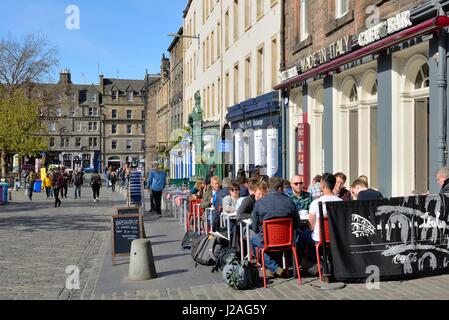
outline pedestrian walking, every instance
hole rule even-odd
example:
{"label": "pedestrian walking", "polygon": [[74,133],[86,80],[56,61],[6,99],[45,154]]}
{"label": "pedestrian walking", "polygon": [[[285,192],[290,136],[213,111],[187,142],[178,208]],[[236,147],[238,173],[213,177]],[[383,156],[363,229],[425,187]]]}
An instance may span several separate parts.
{"label": "pedestrian walking", "polygon": [[153,161],[153,170],[150,172],[147,185],[147,188],[152,195],[154,203],[152,203],[152,210],[156,211],[156,213],[160,216],[162,215],[161,208],[161,203],[162,191],[164,190],[166,182],[166,174],[164,170],[160,169],[157,161]]}
{"label": "pedestrian walking", "polygon": [[110,180],[111,184],[112,192],[115,192],[116,183],[117,181],[117,177],[116,172],[112,171],[110,175]]}
{"label": "pedestrian walking", "polygon": [[31,169],[26,179],[26,181],[28,184],[28,196],[30,201],[32,200],[34,184],[36,180],[36,173],[32,170]]}
{"label": "pedestrian walking", "polygon": [[74,196],[76,200],[78,197],[81,198],[81,191],[82,181],[82,177],[80,172],[76,172],[74,176],[73,177],[73,182],[72,182],[74,186]]}
{"label": "pedestrian walking", "polygon": [[53,183],[52,179],[50,175],[51,174],[47,174],[43,181],[44,186],[46,191],[47,198],[48,200],[51,196],[51,191]]}
{"label": "pedestrian walking", "polygon": [[69,175],[67,171],[61,171],[61,174],[63,178],[63,184],[62,182],[60,193],[61,191],[61,197],[64,198],[64,197],[67,198],[68,187],[69,183]]}
{"label": "pedestrian walking", "polygon": [[101,178],[97,171],[95,171],[91,178],[90,183],[93,193],[94,202],[98,202],[99,201],[99,197],[100,189],[102,184],[101,182]]}
{"label": "pedestrian walking", "polygon": [[61,190],[64,183],[64,179],[62,170],[60,171],[56,171],[54,175],[53,184],[54,193],[55,201],[54,207],[60,207],[61,205],[61,201],[59,197],[60,193]]}

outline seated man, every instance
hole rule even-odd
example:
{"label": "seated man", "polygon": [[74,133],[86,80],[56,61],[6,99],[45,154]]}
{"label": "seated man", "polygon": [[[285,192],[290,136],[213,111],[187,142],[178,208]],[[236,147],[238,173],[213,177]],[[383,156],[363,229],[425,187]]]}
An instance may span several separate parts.
{"label": "seated man", "polygon": [[[256,201],[252,214],[252,223],[251,227],[255,233],[255,236],[251,238],[254,254],[256,254],[256,247],[264,247],[263,227],[263,221],[270,219],[292,217],[295,229],[299,226],[299,218],[294,203],[287,197],[283,193],[283,180],[277,176],[270,179],[269,187],[270,191],[266,196]],[[267,277],[274,277],[275,274],[280,277],[285,276],[286,270],[280,267],[278,263],[267,253],[264,256],[267,269]]]}
{"label": "seated man", "polygon": [[301,251],[303,252],[307,245],[314,245],[320,241],[320,229],[319,222],[320,216],[318,203],[321,202],[323,203],[323,216],[327,216],[326,207],[324,203],[328,202],[337,201],[343,201],[342,199],[335,195],[333,191],[336,183],[336,178],[333,174],[329,173],[324,173],[321,179],[320,184],[323,191],[323,195],[319,198],[313,201],[310,206],[309,213],[309,229],[301,231],[302,230],[298,230],[298,242],[299,242]]}
{"label": "seated man", "polygon": [[373,189],[369,188],[367,182],[361,179],[358,179],[353,182],[351,186],[353,194],[356,196],[357,200],[375,200],[382,199],[383,197],[382,193]]}
{"label": "seated man", "polygon": [[204,193],[200,207],[204,209],[211,207],[215,209],[212,214],[212,219],[211,223],[212,227],[212,231],[217,231],[219,223],[219,216],[221,209],[218,204],[218,194],[221,189],[221,181],[219,177],[213,176],[211,180],[210,186],[206,192]]}
{"label": "seated man", "polygon": [[303,183],[300,176],[296,175],[291,178],[291,188],[285,191],[284,190],[284,194],[292,200],[295,205],[298,212],[302,210],[308,210],[310,205],[312,201],[312,195],[309,193],[303,190]]}

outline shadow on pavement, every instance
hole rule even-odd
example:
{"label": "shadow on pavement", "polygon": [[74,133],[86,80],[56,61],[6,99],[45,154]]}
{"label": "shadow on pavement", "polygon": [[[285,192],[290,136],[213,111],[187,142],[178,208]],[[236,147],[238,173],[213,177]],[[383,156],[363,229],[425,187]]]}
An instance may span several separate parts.
{"label": "shadow on pavement", "polygon": [[169,259],[177,257],[186,256],[184,255],[189,255],[189,253],[184,253],[186,254],[174,254],[162,255],[154,256],[154,261],[164,260],[165,259]]}
{"label": "shadow on pavement", "polygon": [[160,277],[169,276],[171,275],[184,273],[190,271],[186,269],[177,269],[179,270],[174,270],[163,272],[157,273],[157,276]]}
{"label": "shadow on pavement", "polygon": [[153,241],[155,242],[151,241],[152,246],[153,245],[159,245],[168,243],[177,242],[181,242],[178,240],[168,240],[166,241]]}
{"label": "shadow on pavement", "polygon": [[0,218],[0,229],[19,228],[29,232],[40,231],[70,231],[74,230],[81,231],[105,231],[110,230],[110,225],[104,226],[106,220],[108,219],[102,215],[92,215],[72,214],[74,215],[67,214],[55,216],[46,215],[35,217],[31,216],[17,216],[5,218]]}

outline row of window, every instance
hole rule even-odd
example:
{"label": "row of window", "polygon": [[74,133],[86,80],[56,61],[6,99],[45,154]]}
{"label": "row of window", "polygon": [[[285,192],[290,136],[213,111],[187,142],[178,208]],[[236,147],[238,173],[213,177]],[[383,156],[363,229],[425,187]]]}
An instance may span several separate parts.
{"label": "row of window", "polygon": [[[310,33],[309,26],[310,28],[310,22],[309,20],[313,13],[309,12],[309,6],[310,0],[299,0],[299,17],[296,18],[297,29],[299,32],[299,37],[300,41],[304,41],[309,37]],[[335,10],[335,18],[338,19],[344,16],[348,13],[349,9],[349,0],[334,0]]]}
{"label": "row of window", "polygon": [[[126,150],[129,151],[133,150],[133,145],[132,140],[127,140],[125,141],[126,145]],[[117,145],[118,141],[116,140],[112,140],[111,143],[111,149],[113,150],[117,150]],[[140,151],[143,151],[145,147],[145,142],[144,140],[140,140],[141,144],[140,147]]]}
{"label": "row of window", "polygon": [[[243,9],[244,21],[244,27],[246,31],[252,24],[253,4],[257,5],[255,9],[256,20],[260,19],[265,13],[265,6],[266,0],[234,0],[232,5],[234,30],[234,40],[238,39],[239,33],[239,14]],[[214,8],[215,4],[219,2],[219,0],[203,0],[203,11],[202,20],[203,24],[206,22]],[[191,34],[196,35],[197,26],[196,15],[196,10],[193,14],[193,22],[191,18],[186,24],[186,28],[187,34]],[[230,29],[229,18],[230,8],[227,8],[225,15],[226,39],[226,49],[229,45],[228,36]],[[269,0],[270,6],[271,7],[279,0]],[[187,48],[191,45],[192,41],[190,38],[187,43]],[[240,8],[241,5],[244,8]]]}
{"label": "row of window", "polygon": [[[96,107],[90,107],[86,110],[88,111],[88,116],[98,116],[98,108]],[[62,109],[61,107],[57,107],[53,110],[55,111],[54,116],[58,117],[62,117],[63,116]],[[72,107],[69,111],[69,117],[75,117],[76,115],[76,109]],[[40,107],[40,114],[41,116],[45,116],[46,114],[46,108],[42,107],[41,109]],[[81,116],[85,116],[83,113]]]}
{"label": "row of window", "polygon": [[[117,90],[112,90],[111,93],[112,101],[118,101],[118,97],[119,95]],[[127,101],[132,103],[134,95],[133,91],[131,91],[126,93]]]}
{"label": "row of window", "polygon": [[[66,148],[70,147],[70,141],[71,139],[67,137],[63,137],[61,138],[60,139],[60,147],[62,148]],[[89,143],[89,147],[98,147],[98,137],[89,137],[88,139]],[[81,137],[76,137],[75,140],[75,147],[81,147]],[[50,148],[55,147],[56,143],[56,138],[52,137],[50,139]]]}
{"label": "row of window", "polygon": [[[111,112],[111,118],[114,119],[118,119],[118,110],[116,109],[112,109]],[[132,119],[133,117],[133,110],[126,110],[126,119]],[[141,110],[141,119],[145,119],[145,111],[143,110]]]}
{"label": "row of window", "polygon": [[[98,130],[98,122],[88,122],[88,131],[93,132],[99,131]],[[55,132],[56,130],[56,122],[50,122],[49,125],[49,131],[51,132]],[[75,131],[81,131],[82,129],[82,127],[81,122],[75,122]]]}
{"label": "row of window", "polygon": [[[117,126],[116,124],[112,124],[111,127],[111,133],[113,134],[117,134]],[[126,133],[128,134],[132,134],[132,125],[128,124],[126,126]],[[140,127],[141,131],[141,134],[145,134],[145,125],[143,124],[141,125],[137,125],[136,128]]]}
{"label": "row of window", "polygon": [[[88,93],[88,98],[87,100],[91,102],[97,102],[97,93]],[[77,96],[75,92],[71,92],[73,93],[70,93],[70,99],[72,102],[76,102],[77,100]],[[61,93],[59,93],[57,97],[57,101],[60,102],[64,101],[63,100],[63,94]],[[42,94],[38,94],[39,98],[41,95]]]}
{"label": "row of window", "polygon": [[[63,137],[61,138],[60,139],[60,147],[62,148],[66,148],[70,147],[70,141],[71,139],[67,137]],[[88,139],[88,143],[89,147],[94,148],[99,146],[98,141],[98,137],[89,137]],[[133,149],[133,141],[131,140],[127,140],[125,141],[126,145],[126,150],[130,151],[131,150]],[[76,137],[75,140],[75,147],[81,147],[81,137]],[[117,150],[117,140],[112,140],[111,143],[111,149],[113,150]],[[55,147],[56,143],[56,138],[52,137],[50,139],[50,146],[51,148]],[[142,151],[143,149],[144,151],[145,142],[144,140],[140,140],[141,144],[140,146]]]}

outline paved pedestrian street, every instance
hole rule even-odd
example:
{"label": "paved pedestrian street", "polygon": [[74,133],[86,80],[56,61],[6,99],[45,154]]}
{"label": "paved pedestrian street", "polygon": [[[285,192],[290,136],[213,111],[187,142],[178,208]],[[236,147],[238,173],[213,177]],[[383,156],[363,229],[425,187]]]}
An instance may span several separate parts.
{"label": "paved pedestrian street", "polygon": [[[25,198],[23,190],[13,192],[13,202],[0,207],[0,299],[40,299],[127,300],[143,299],[160,300],[283,300],[296,299],[319,300],[335,299],[340,300],[447,299],[449,291],[449,275],[443,275],[404,281],[381,282],[379,289],[369,290],[365,283],[347,284],[345,288],[337,290],[324,290],[317,287],[319,280],[314,277],[302,276],[303,285],[299,286],[295,278],[270,280],[268,289],[261,287],[253,290],[237,291],[230,288],[223,282],[221,272],[212,273],[210,267],[200,265],[196,267],[188,251],[183,251],[179,245],[184,232],[179,222],[166,212],[162,218],[145,213],[145,231],[151,241],[158,278],[146,281],[128,281],[128,263],[126,259],[113,266],[111,258],[111,227],[110,216],[115,213],[113,208],[125,205],[124,196],[119,192],[113,193],[107,188],[102,188],[99,203],[92,202],[90,189],[84,187],[81,199],[74,199],[70,189],[68,199],[62,199],[62,206],[54,209],[52,200],[47,200],[43,193],[34,194],[32,202]],[[66,287],[66,281],[73,271],[66,272],[67,266],[78,266],[80,290]]]}

